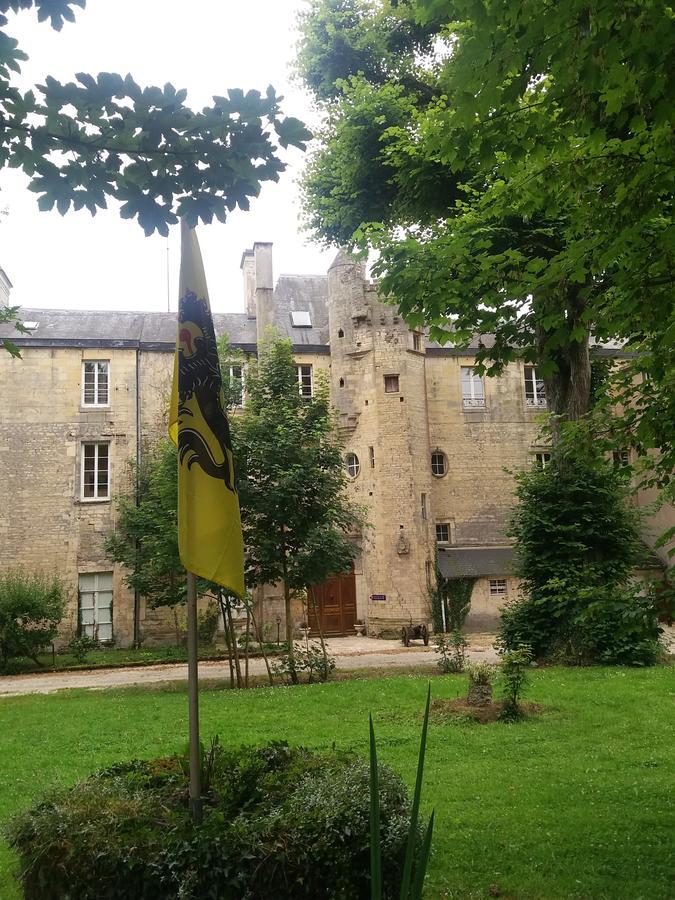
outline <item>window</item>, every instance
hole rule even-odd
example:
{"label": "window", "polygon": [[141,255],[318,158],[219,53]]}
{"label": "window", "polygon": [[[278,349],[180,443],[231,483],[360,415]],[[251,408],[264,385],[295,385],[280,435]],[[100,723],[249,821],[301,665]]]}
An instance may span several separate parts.
{"label": "window", "polygon": [[360,463],[356,453],[347,453],[345,459],[345,466],[347,473],[350,478],[356,478],[360,471]]}
{"label": "window", "polygon": [[342,388],[345,386],[345,380],[342,376],[339,380],[339,387]]}
{"label": "window", "polygon": [[374,447],[370,445],[369,450],[369,455],[370,467],[374,469],[375,467],[375,458]]}
{"label": "window", "polygon": [[82,406],[109,406],[109,361],[82,361]]}
{"label": "window", "polygon": [[338,338],[343,338],[344,336],[344,331],[341,327],[338,331]]}
{"label": "window", "polygon": [[300,395],[304,398],[311,398],[313,395],[313,382],[312,365],[303,365],[297,365],[299,388]]}
{"label": "window", "polygon": [[391,393],[392,392],[399,392],[399,375],[385,375],[384,380],[385,392]]}
{"label": "window", "polygon": [[462,400],[464,408],[481,408],[485,407],[485,401],[484,382],[482,377],[475,374],[473,367],[461,367]]}
{"label": "window", "polygon": [[79,630],[80,636],[86,636],[103,642],[112,640],[113,636],[112,624],[113,576],[111,571],[103,573],[88,573],[79,575]]}
{"label": "window", "polygon": [[427,520],[427,497],[426,493],[421,493],[421,514],[422,520]]}
{"label": "window", "polygon": [[240,364],[233,364],[228,367],[226,371],[228,379],[228,398],[229,404],[236,408],[244,407],[244,377],[243,366]]}
{"label": "window", "polygon": [[552,458],[550,452],[538,452],[540,451],[534,453],[534,459],[535,465],[544,470]]}
{"label": "window", "polygon": [[432,474],[438,477],[445,475],[447,471],[447,467],[445,454],[440,451],[434,451],[431,456],[431,464]]}
{"label": "window", "polygon": [[544,384],[542,380],[537,377],[536,369],[532,366],[525,366],[525,390],[526,406],[533,408],[545,408],[547,404],[546,401]]}
{"label": "window", "polygon": [[436,541],[439,543],[449,543],[450,537],[450,530],[449,523],[436,523]]}
{"label": "window", "polygon": [[308,311],[291,311],[291,318],[292,326],[295,327],[309,328],[312,326],[310,312]]}
{"label": "window", "polygon": [[413,332],[413,349],[418,352],[422,350],[422,336],[420,332]]}
{"label": "window", "polygon": [[109,443],[86,443],[82,445],[81,468],[81,500],[98,500],[109,499],[110,465]]}
{"label": "window", "polygon": [[490,592],[490,596],[507,596],[507,583],[506,579],[490,579],[489,586]]}

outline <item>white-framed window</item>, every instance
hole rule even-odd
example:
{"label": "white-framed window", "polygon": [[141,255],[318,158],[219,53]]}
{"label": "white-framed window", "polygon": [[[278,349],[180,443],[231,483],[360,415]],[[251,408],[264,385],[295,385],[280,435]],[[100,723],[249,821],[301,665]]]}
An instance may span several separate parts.
{"label": "white-framed window", "polygon": [[436,450],[431,455],[431,468],[432,474],[438,477],[444,476],[447,471],[447,462],[444,452]]}
{"label": "white-framed window", "polygon": [[399,392],[399,377],[396,373],[395,375],[384,375],[384,384],[385,392],[392,393]]}
{"label": "white-framed window", "polygon": [[550,462],[551,458],[551,453],[544,451],[536,451],[533,455],[535,465],[544,470]]}
{"label": "white-framed window", "polygon": [[546,408],[547,404],[545,393],[544,381],[538,377],[535,367],[531,366],[524,366],[525,378],[525,390],[526,406],[532,408]]}
{"label": "white-framed window", "polygon": [[464,408],[481,408],[485,407],[485,394],[484,379],[480,376],[476,374],[474,368],[461,366],[461,375],[462,399]]}
{"label": "white-framed window", "polygon": [[347,473],[350,478],[356,478],[360,471],[360,462],[357,455],[352,452],[346,454],[345,459],[345,466]]}
{"label": "white-framed window", "polygon": [[313,395],[313,368],[311,364],[300,364],[297,366],[299,389],[300,395],[305,398],[311,398]]}
{"label": "white-framed window", "polygon": [[413,332],[413,350],[418,352],[422,351],[422,332]]}
{"label": "white-framed window", "polygon": [[80,573],[79,578],[78,590],[79,600],[78,610],[79,634],[103,642],[110,642],[113,638],[113,624],[112,615],[113,593],[113,572],[100,572],[98,573]]}
{"label": "white-framed window", "polygon": [[110,387],[109,385],[110,365],[108,360],[82,360],[82,406],[93,407],[104,407],[109,406]]}
{"label": "white-framed window", "polygon": [[422,520],[426,520],[428,516],[427,501],[427,494],[422,492],[421,497],[421,516]]}
{"label": "white-framed window", "polygon": [[229,380],[229,398],[232,402],[232,406],[236,408],[240,408],[244,406],[244,368],[242,364],[232,364],[227,367],[226,373]]}
{"label": "white-framed window", "polygon": [[86,501],[110,499],[110,444],[106,442],[94,442],[81,444],[81,499]]}
{"label": "white-framed window", "polygon": [[445,523],[436,523],[436,539],[437,543],[450,543],[450,526],[447,522]]}
{"label": "white-framed window", "polygon": [[507,580],[504,578],[498,578],[489,580],[489,588],[490,596],[494,596],[503,597],[507,595]]}

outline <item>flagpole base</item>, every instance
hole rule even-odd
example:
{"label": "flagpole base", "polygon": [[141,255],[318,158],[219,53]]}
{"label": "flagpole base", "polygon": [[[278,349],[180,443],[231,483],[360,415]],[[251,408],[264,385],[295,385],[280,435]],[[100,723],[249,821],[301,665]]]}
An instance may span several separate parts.
{"label": "flagpole base", "polygon": [[198,698],[198,634],[196,577],[193,573],[187,572],[187,645],[188,667],[188,703],[189,725],[189,807],[194,825],[200,825],[203,817],[201,790],[201,769]]}

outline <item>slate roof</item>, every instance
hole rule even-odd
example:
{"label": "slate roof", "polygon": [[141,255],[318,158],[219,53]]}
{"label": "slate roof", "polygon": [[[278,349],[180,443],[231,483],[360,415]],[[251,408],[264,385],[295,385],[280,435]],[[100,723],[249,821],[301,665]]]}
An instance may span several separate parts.
{"label": "slate roof", "polygon": [[[38,322],[38,327],[29,335],[23,335],[15,331],[11,324],[0,325],[0,338],[9,337],[21,346],[130,347],[172,351],[175,345],[176,313],[110,311],[106,310],[70,310],[21,307],[20,316],[23,322]],[[274,292],[275,324],[281,334],[290,338],[298,350],[328,348],[327,276],[280,275]],[[243,313],[213,313],[216,333],[226,332],[232,345],[253,351],[256,346],[256,320]],[[290,314],[293,310],[310,312],[312,324],[310,328],[292,327]]]}
{"label": "slate roof", "polygon": [[486,576],[505,576],[511,574],[514,557],[514,548],[503,546],[486,548],[447,548],[439,549],[438,556],[438,562],[441,573],[445,578],[477,577]]}

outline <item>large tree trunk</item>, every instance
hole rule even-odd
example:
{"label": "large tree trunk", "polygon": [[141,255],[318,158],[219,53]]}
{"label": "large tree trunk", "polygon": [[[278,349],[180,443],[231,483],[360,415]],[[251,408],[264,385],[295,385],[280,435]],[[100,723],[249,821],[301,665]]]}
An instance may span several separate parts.
{"label": "large tree trunk", "polygon": [[576,285],[573,289],[567,289],[565,299],[558,298],[558,302],[564,302],[566,313],[566,331],[570,337],[575,330],[584,329],[583,337],[575,341],[568,338],[562,346],[552,351],[548,345],[551,338],[551,333],[536,325],[536,337],[539,359],[552,359],[557,365],[557,371],[543,378],[549,411],[553,414],[552,429],[552,440],[555,445],[559,436],[561,423],[579,421],[590,409],[591,369],[589,344],[590,334],[589,328],[581,319],[586,306],[578,294],[578,289]]}

